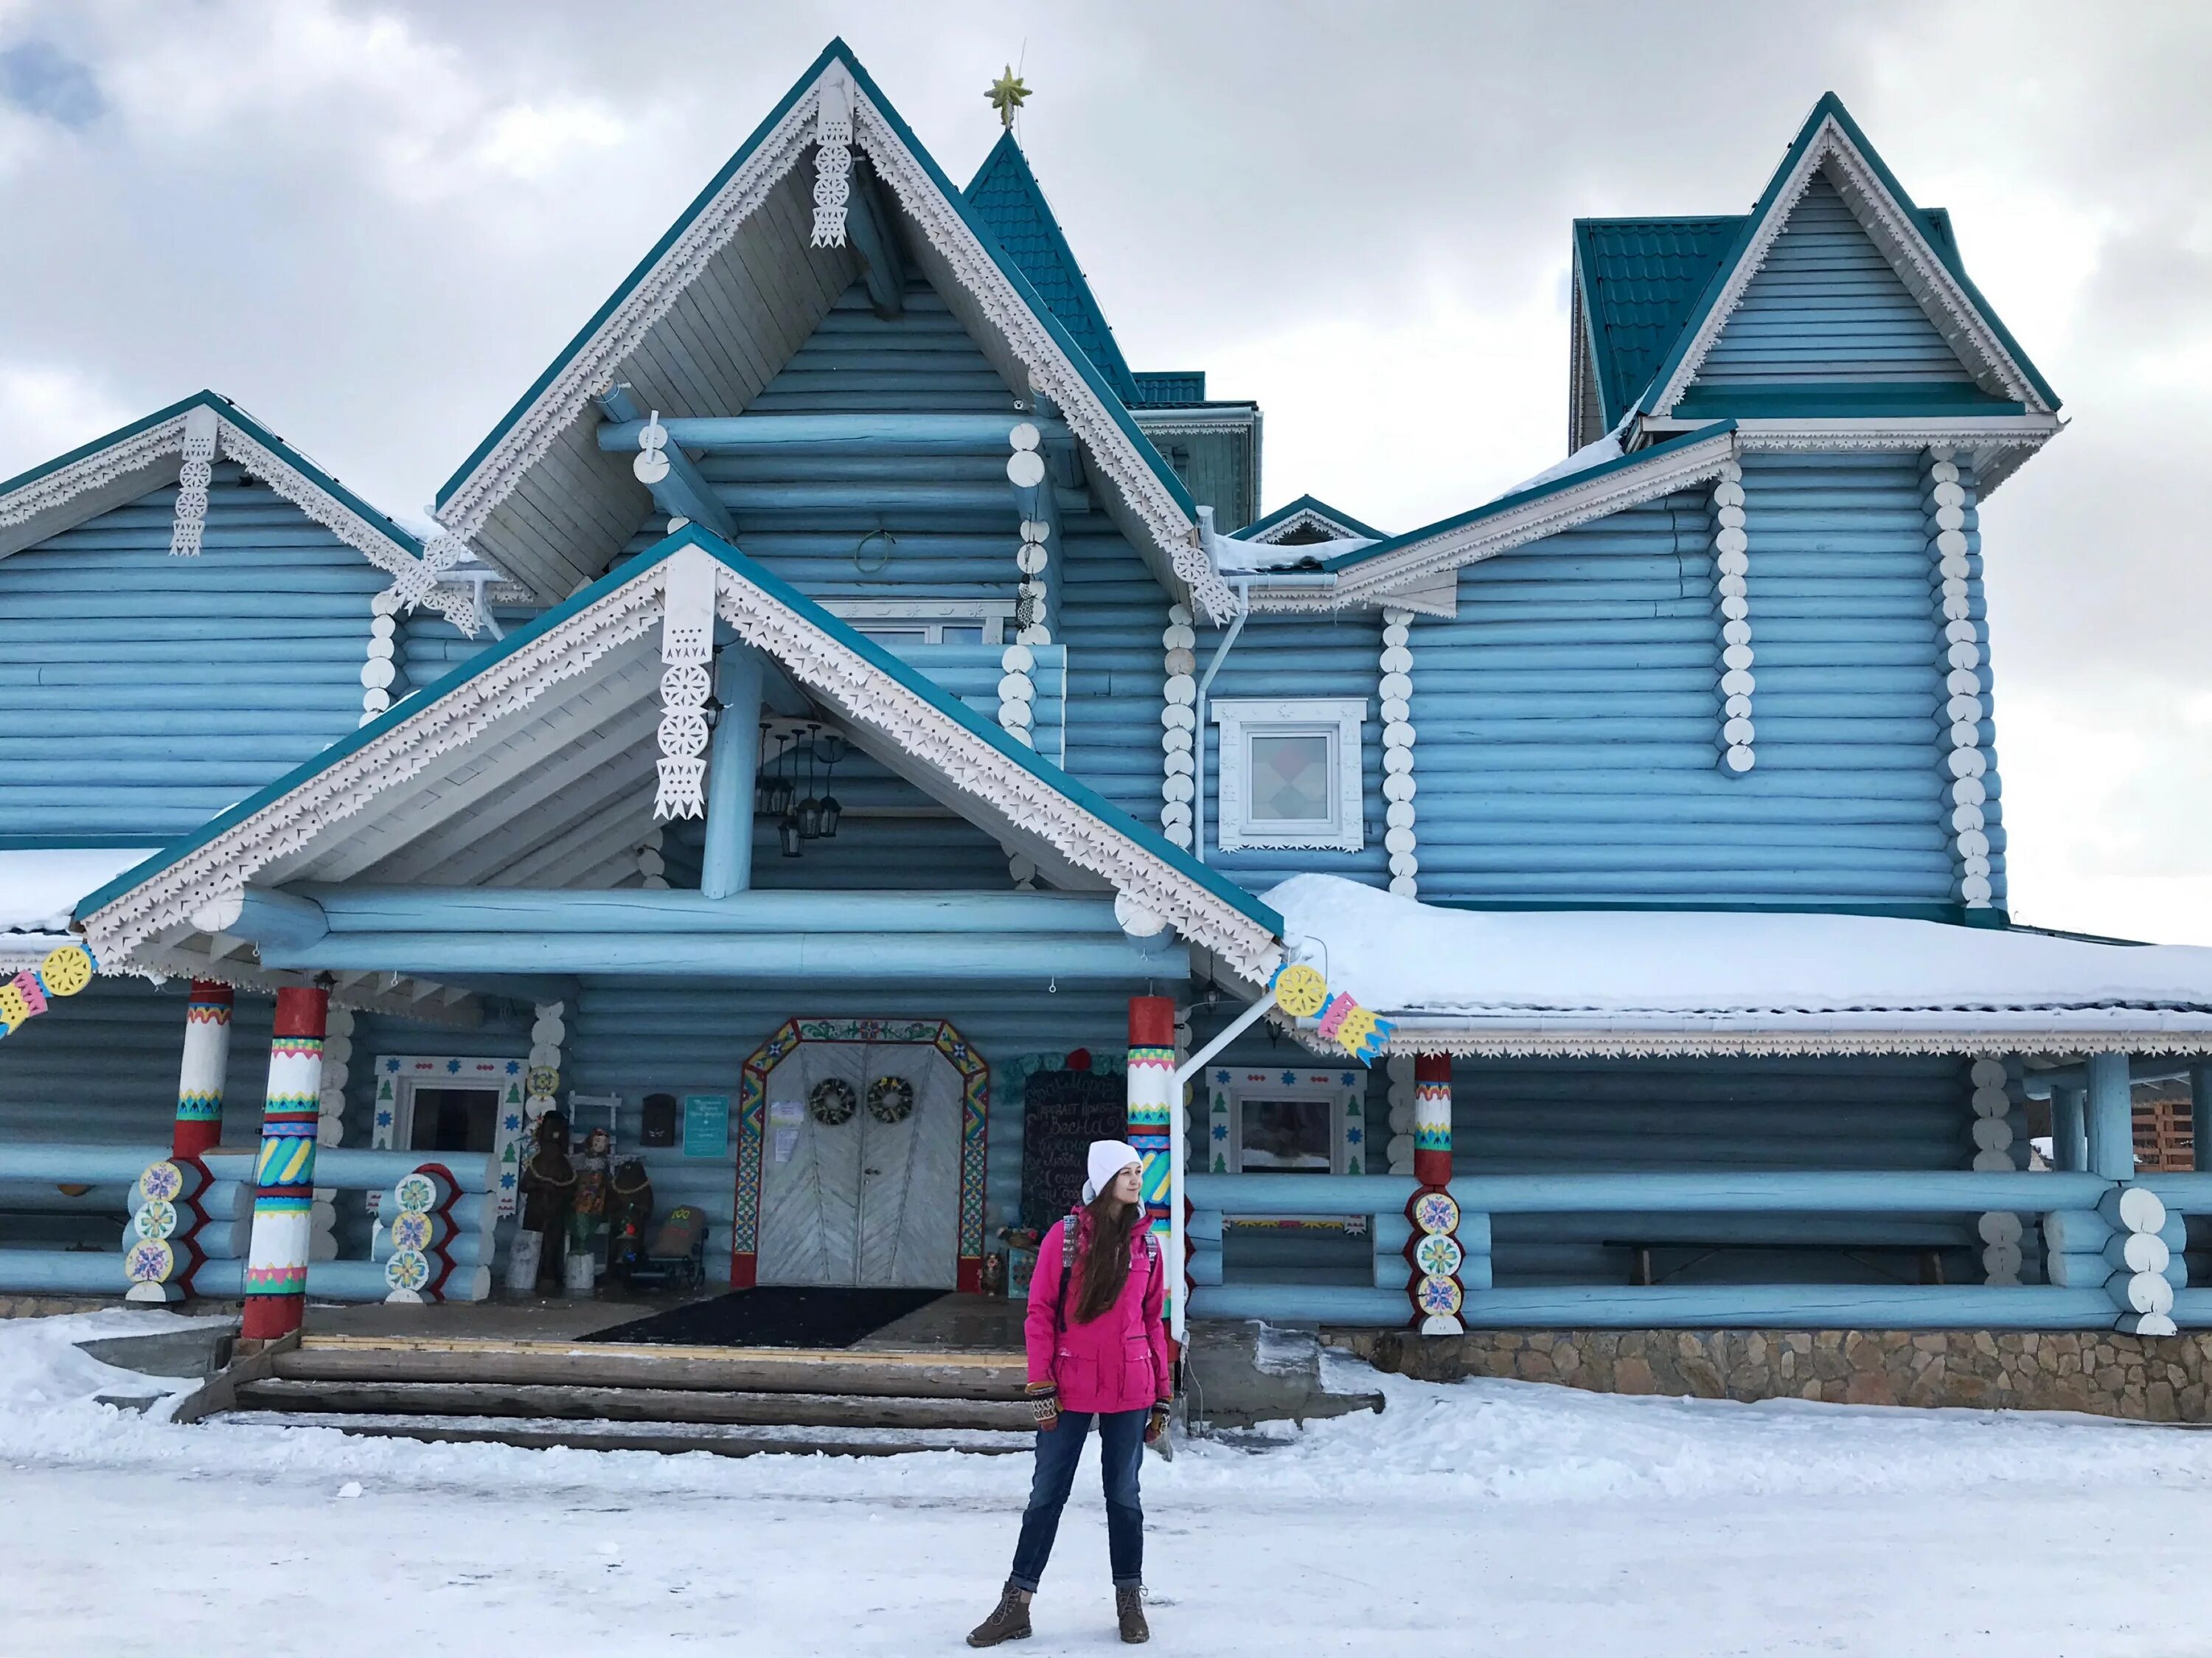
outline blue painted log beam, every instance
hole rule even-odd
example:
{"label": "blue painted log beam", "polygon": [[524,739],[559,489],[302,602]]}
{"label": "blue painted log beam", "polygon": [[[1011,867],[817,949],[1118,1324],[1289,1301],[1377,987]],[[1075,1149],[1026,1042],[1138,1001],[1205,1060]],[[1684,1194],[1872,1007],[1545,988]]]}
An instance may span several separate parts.
{"label": "blue painted log beam", "polygon": [[703,898],[717,901],[749,888],[751,879],[755,779],[758,768],[763,666],[758,652],[735,643],[722,649],[715,664],[715,696],[720,708],[712,739],[707,785],[707,811],[700,891]]}
{"label": "blue painted log beam", "polygon": [[[523,888],[453,888],[301,883],[275,895],[314,906],[325,928],[332,932],[434,931],[445,933],[538,931],[578,934],[659,931],[671,934],[785,936],[793,933],[883,935],[963,934],[988,938],[1034,934],[1121,937],[1110,896],[1053,893],[749,890],[717,900],[688,890],[539,891]],[[248,888],[246,904],[258,914],[255,902],[274,889]]]}
{"label": "blue painted log beam", "polygon": [[742,984],[808,978],[822,983],[872,983],[906,975],[941,983],[1134,983],[1188,977],[1188,952],[1179,944],[1148,952],[1136,941],[1091,935],[1030,934],[994,937],[942,934],[665,932],[520,933],[348,930],[302,947],[261,948],[264,966],[296,970],[392,972],[442,980],[477,974],[589,971],[597,975],[709,977]]}
{"label": "blue painted log beam", "polygon": [[[2044,1286],[1669,1285],[1492,1289],[1469,1294],[1460,1317],[1471,1328],[1611,1328],[2110,1329],[2115,1315],[2111,1300],[2101,1289],[2069,1289]],[[1404,1290],[1296,1284],[1224,1284],[1195,1289],[1190,1311],[1197,1318],[1301,1320],[1334,1325],[1401,1327],[1409,1321]],[[2202,1309],[2191,1301],[2192,1322],[2212,1316],[2212,1291],[2184,1291],[2177,1295],[2177,1316],[2184,1297],[2206,1297]]]}
{"label": "blue painted log beam", "polygon": [[[707,454],[792,450],[830,454],[877,455],[889,453],[925,456],[1005,456],[1012,429],[1025,420],[1037,426],[1048,445],[1073,442],[1065,422],[1023,413],[878,413],[753,414],[738,417],[663,418],[672,447]],[[635,453],[644,422],[640,413],[599,427],[598,447],[611,453]]]}
{"label": "blue painted log beam", "polygon": [[[658,483],[649,486],[655,504],[669,515],[688,517],[729,542],[738,539],[737,525],[672,430],[664,453],[669,463],[669,472]],[[629,386],[618,383],[595,400],[608,420],[641,425],[643,412],[638,410]]]}
{"label": "blue painted log beam", "polygon": [[854,169],[847,210],[847,228],[854,245],[864,262],[864,279],[875,314],[884,320],[898,316],[903,310],[906,278],[904,263],[890,217],[884,211],[870,173],[865,168]]}
{"label": "blue painted log beam", "polygon": [[[2093,1209],[2113,1182],[2094,1174],[1951,1171],[1746,1171],[1739,1173],[1609,1173],[1457,1176],[1449,1189],[1465,1212],[1490,1214],[1668,1213],[1927,1213]],[[1417,1187],[1411,1176],[1314,1176],[1194,1174],[1186,1180],[1186,1196],[1195,1207],[1235,1215],[1336,1216],[1401,1211]]]}

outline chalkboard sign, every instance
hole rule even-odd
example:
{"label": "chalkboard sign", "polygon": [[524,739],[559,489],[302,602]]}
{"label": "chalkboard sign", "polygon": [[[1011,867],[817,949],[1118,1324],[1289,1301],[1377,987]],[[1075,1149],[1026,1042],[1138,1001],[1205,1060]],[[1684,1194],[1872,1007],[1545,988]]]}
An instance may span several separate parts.
{"label": "chalkboard sign", "polygon": [[1025,1080],[1021,1223],[1042,1231],[1065,1215],[1078,1200],[1085,1179],[1088,1147],[1097,1139],[1127,1139],[1127,1082],[1120,1072],[1055,1070],[1035,1072]]}

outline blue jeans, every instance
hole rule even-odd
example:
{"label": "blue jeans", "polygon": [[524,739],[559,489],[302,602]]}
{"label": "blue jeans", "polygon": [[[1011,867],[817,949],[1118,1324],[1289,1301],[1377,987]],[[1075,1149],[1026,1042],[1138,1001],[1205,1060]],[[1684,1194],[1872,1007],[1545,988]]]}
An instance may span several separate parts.
{"label": "blue jeans", "polygon": [[[1094,1414],[1063,1411],[1055,1428],[1037,1433],[1034,1477],[1010,1576],[1014,1586],[1033,1592],[1037,1588],[1054,1544],[1059,1522]],[[1138,1484],[1148,1411],[1097,1413],[1112,1580],[1116,1587],[1138,1585],[1142,1576],[1143,1518]]]}

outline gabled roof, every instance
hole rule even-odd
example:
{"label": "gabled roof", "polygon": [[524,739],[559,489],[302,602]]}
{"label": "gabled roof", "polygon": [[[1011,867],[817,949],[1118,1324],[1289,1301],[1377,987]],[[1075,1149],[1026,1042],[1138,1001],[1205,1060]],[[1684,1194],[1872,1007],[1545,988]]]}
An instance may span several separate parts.
{"label": "gabled roof", "polygon": [[368,503],[228,399],[204,389],[0,484],[0,558],[21,550],[177,479],[183,463],[187,421],[195,410],[208,409],[214,416],[217,458],[231,460],[398,582],[467,629],[475,626],[474,606],[467,591],[437,588],[422,578],[422,546],[414,535]]}
{"label": "gabled roof", "polygon": [[1385,539],[1383,533],[1307,493],[1231,533],[1231,539],[1278,545],[1286,536],[1310,527],[1326,539],[1364,539],[1376,542]]}
{"label": "gabled roof", "polygon": [[1139,387],[1016,138],[1009,129],[994,147],[963,193],[967,204],[1126,404],[1139,402]]}
{"label": "gabled roof", "polygon": [[[618,460],[597,454],[591,399],[617,378],[633,382],[646,402],[667,412],[735,414],[781,364],[720,362],[697,343],[715,338],[723,308],[752,306],[787,358],[854,273],[842,237],[829,243],[836,270],[807,267],[778,312],[750,269],[733,271],[725,256],[735,239],[751,236],[755,255],[772,266],[815,257],[804,229],[809,159],[857,153],[868,169],[854,188],[874,190],[902,234],[908,253],[1012,385],[1052,404],[1084,447],[1109,511],[1162,581],[1218,617],[1234,608],[1228,588],[1195,546],[1195,503],[1129,415],[1124,397],[916,137],[842,40],[833,40],[703,191],[443,487],[436,515],[453,534],[478,541],[497,563],[550,598],[568,588],[570,572],[557,568],[562,547],[580,538],[531,528],[549,514],[605,533],[599,558],[631,535],[646,515],[647,496]],[[555,466],[545,499],[502,510],[542,463]],[[713,289],[707,309],[696,309],[690,289]]]}
{"label": "gabled roof", "polygon": [[1413,608],[1437,608],[1429,600],[1414,601],[1413,593],[1461,567],[1716,476],[1722,464],[1736,456],[1736,422],[1717,422],[1633,453],[1539,479],[1458,515],[1327,559],[1320,570],[1337,578],[1332,588],[1267,592],[1264,575],[1254,583],[1253,603],[1263,609],[1328,609],[1364,603],[1410,603]]}
{"label": "gabled roof", "polygon": [[621,693],[648,704],[660,681],[660,659],[647,637],[660,618],[672,560],[702,557],[713,560],[720,619],[772,659],[811,697],[882,741],[873,752],[1009,843],[1038,849],[1041,864],[1068,869],[1117,891],[1245,974],[1262,978],[1280,926],[1273,910],[974,712],[957,698],[717,537],[694,524],[662,540],[283,777],[87,897],[76,913],[102,960],[131,959],[155,966],[198,906],[250,882],[314,877],[320,852],[380,826],[379,800],[397,832],[407,832],[420,781],[437,764],[490,763],[490,749],[527,730],[534,706],[550,692],[590,690],[590,675],[617,671]]}
{"label": "gabled roof", "polygon": [[1613,219],[1577,219],[1573,222],[1574,265],[1595,366],[1602,426],[1609,430],[1649,383],[1659,363],[1680,333],[1741,224],[1741,215],[1722,217]]}
{"label": "gabled roof", "polygon": [[1917,208],[1834,93],[1827,93],[1816,103],[1750,213],[1744,216],[1635,403],[1642,412],[1662,416],[1672,412],[1815,173],[1827,168],[1853,212],[1984,389],[2045,415],[2056,411],[2060,400],[1963,271],[1947,217],[1931,219]]}

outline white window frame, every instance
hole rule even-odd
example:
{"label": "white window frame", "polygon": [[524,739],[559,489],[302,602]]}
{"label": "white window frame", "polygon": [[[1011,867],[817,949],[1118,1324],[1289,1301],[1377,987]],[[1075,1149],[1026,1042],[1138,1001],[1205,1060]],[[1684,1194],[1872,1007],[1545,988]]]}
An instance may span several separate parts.
{"label": "white window frame", "polygon": [[[1356,698],[1214,698],[1209,705],[1212,720],[1219,727],[1216,840],[1220,850],[1288,849],[1358,851],[1364,848],[1362,728],[1367,718],[1368,699]],[[1253,822],[1249,811],[1249,738],[1255,735],[1326,735],[1329,740],[1333,813],[1328,823],[1305,827]]]}
{"label": "white window frame", "polygon": [[1000,646],[1007,642],[1007,625],[1016,614],[1015,602],[992,599],[833,599],[820,600],[823,608],[842,619],[860,624],[888,622],[925,624],[922,644],[942,645],[944,625],[981,625],[983,645]]}

